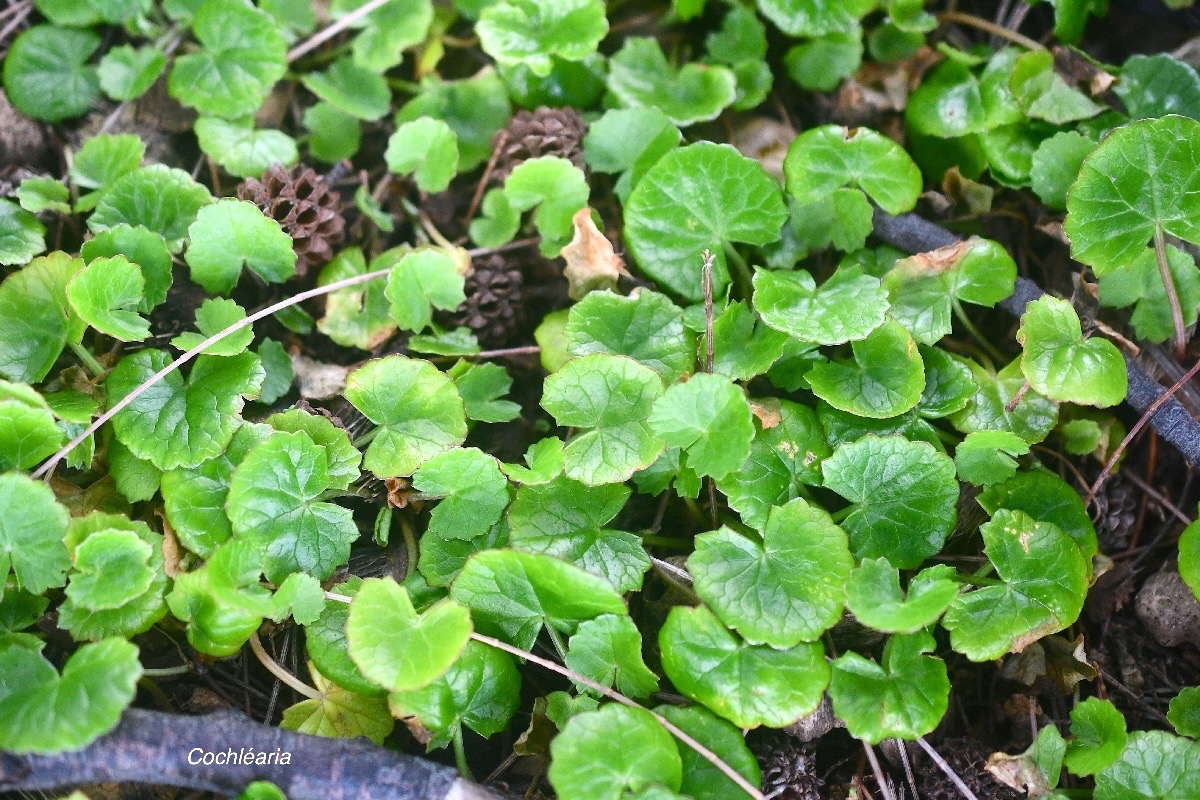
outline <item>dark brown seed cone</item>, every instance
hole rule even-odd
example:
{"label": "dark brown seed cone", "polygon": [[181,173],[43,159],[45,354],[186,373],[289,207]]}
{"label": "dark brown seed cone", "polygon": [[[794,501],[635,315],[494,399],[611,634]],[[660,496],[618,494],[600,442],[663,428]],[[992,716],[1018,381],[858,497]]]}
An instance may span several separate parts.
{"label": "dark brown seed cone", "polygon": [[524,323],[523,278],[520,270],[509,268],[502,256],[495,254],[474,263],[474,270],[466,279],[464,289],[466,299],[455,312],[454,323],[471,329],[485,348],[503,347]]}
{"label": "dark brown seed cone", "polygon": [[268,216],[276,220],[292,239],[297,258],[297,274],[303,276],[310,267],[322,265],[332,258],[334,250],[343,240],[345,223],[342,200],[329,183],[310,167],[301,164],[288,170],[276,164],[267,170],[260,179],[247,179],[238,186],[237,193],[238,198],[255,204]]}
{"label": "dark brown seed cone", "polygon": [[821,800],[820,790],[824,782],[816,775],[816,759],[810,749],[794,738],[789,736],[769,735],[754,750],[761,766],[763,795],[771,800]]}
{"label": "dark brown seed cone", "polygon": [[567,159],[582,170],[584,166],[582,142],[587,130],[587,126],[581,115],[573,108],[557,108],[539,107],[534,111],[520,110],[493,139],[493,147],[498,148],[499,154],[492,175],[492,181],[502,183],[511,173],[514,168],[526,160],[543,156],[557,156]]}
{"label": "dark brown seed cone", "polygon": [[[946,738],[937,748],[938,752],[968,787],[980,798],[991,800],[1018,800],[1022,794],[996,781],[985,769],[990,752],[977,740],[968,737]],[[925,800],[962,800],[962,793],[946,774],[921,753],[918,757],[915,774],[919,796]]]}

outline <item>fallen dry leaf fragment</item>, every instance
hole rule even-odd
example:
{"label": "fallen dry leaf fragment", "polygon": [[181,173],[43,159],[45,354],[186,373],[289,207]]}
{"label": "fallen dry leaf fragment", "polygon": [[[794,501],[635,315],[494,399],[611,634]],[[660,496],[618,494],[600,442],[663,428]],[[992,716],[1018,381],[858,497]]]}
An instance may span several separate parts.
{"label": "fallen dry leaf fragment", "polygon": [[594,289],[614,289],[620,275],[626,274],[623,259],[617,255],[611,243],[595,225],[590,208],[584,207],[573,215],[575,234],[571,242],[560,250],[560,254],[567,262],[564,273],[568,283],[569,296],[577,302]]}

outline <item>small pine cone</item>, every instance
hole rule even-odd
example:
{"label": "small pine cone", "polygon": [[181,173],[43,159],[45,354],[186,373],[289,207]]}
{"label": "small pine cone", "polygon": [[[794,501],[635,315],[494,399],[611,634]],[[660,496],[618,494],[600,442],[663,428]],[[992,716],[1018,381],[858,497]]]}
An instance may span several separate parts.
{"label": "small pine cone", "polygon": [[[968,737],[946,738],[937,748],[938,752],[961,779],[978,797],[993,800],[1019,800],[1022,794],[998,782],[985,768],[989,755],[988,750],[977,740]],[[962,793],[949,777],[936,765],[926,758],[919,758],[916,779],[919,796],[925,800],[962,800]]]}
{"label": "small pine cone", "polygon": [[763,795],[770,800],[821,800],[820,790],[824,783],[816,773],[816,760],[811,750],[804,744],[789,736],[770,735],[755,749],[761,768]]}
{"label": "small pine cone", "polygon": [[343,241],[345,222],[342,212],[343,205],[340,197],[318,173],[308,166],[298,165],[289,170],[274,164],[258,179],[248,178],[238,186],[237,195],[239,199],[254,203],[268,216],[276,220],[293,241],[293,246],[297,256],[297,274],[303,276],[309,268],[326,263],[332,259],[334,248]]}
{"label": "small pine cone", "polygon": [[557,156],[567,159],[582,170],[584,165],[582,144],[587,128],[582,116],[573,108],[557,108],[539,107],[534,111],[520,110],[493,139],[493,146],[499,153],[492,176],[494,182],[501,183],[510,175],[513,169],[525,160],[542,156]]}
{"label": "small pine cone", "polygon": [[466,299],[455,312],[454,321],[456,325],[468,327],[474,332],[484,347],[502,347],[524,322],[523,279],[520,270],[508,268],[502,256],[495,254],[475,264],[473,271],[466,279],[464,289]]}

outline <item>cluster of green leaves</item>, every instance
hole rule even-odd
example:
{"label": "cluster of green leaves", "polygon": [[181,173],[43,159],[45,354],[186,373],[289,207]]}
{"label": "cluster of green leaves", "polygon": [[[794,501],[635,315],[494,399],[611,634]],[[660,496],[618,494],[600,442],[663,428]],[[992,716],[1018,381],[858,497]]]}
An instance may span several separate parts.
{"label": "cluster of green leaves", "polygon": [[[767,0],[724,7],[695,62],[669,58],[655,38],[629,36],[607,57],[597,49],[610,30],[601,0],[456,0],[452,11],[423,0],[392,0],[354,23],[353,38],[330,59],[288,61],[288,46],[317,25],[307,2],[37,0],[43,22],[17,37],[3,68],[6,93],[21,112],[53,123],[86,114],[101,93],[118,102],[139,98],[163,73],[171,96],[197,111],[196,140],[212,161],[237,178],[308,156],[329,163],[357,154],[364,130],[393,115],[383,163],[407,187],[434,194],[483,164],[514,106],[571,105],[592,116],[582,167],[556,155],[527,159],[484,194],[467,231],[475,246],[494,250],[529,232],[552,257],[583,231],[598,173],[609,174],[633,266],[654,285],[629,293],[594,288],[538,327],[545,378],[539,406],[561,430],[531,445],[521,465],[476,448],[472,431],[520,416],[506,369],[480,360],[473,336],[440,328],[437,314],[461,305],[471,256],[443,240],[340,252],[317,274],[318,286],[379,271],[387,278],[332,292],[316,328],[340,346],[370,351],[405,331],[407,352],[369,360],[347,374],[343,396],[371,425],[356,439],[321,414],[271,407],[292,390],[291,362],[281,343],[259,337],[231,295],[241,282],[285,283],[296,274],[296,255],[282,227],[249,202],[217,197],[185,172],[150,163],[136,135],[96,135],[74,152],[66,182],[31,177],[0,211],[0,402],[0,712],[0,748],[38,753],[82,746],[114,725],[141,672],[133,639],[170,613],[196,650],[218,659],[239,652],[268,619],[303,626],[314,695],[284,712],[285,728],[383,742],[397,719],[461,755],[464,726],[486,737],[508,728],[520,704],[523,674],[515,658],[472,635],[528,650],[545,641],[585,683],[537,700],[529,752],[550,753],[549,779],[562,798],[737,798],[741,790],[658,724],[664,716],[754,783],[761,777],[741,730],[792,725],[828,698],[852,736],[870,743],[931,733],[949,708],[951,652],[976,663],[1006,658],[1075,623],[1094,573],[1097,535],[1076,491],[1030,452],[1054,433],[1077,455],[1097,450],[1127,389],[1123,356],[1107,339],[1089,334],[1070,302],[1049,296],[1028,305],[1007,358],[976,332],[966,306],[992,308],[1012,294],[1018,267],[1000,243],[980,237],[911,257],[869,243],[875,209],[902,214],[951,168],[962,181],[1030,190],[1064,217],[1074,256],[1095,271],[1104,305],[1133,306],[1137,336],[1159,342],[1196,320],[1200,271],[1167,237],[1200,244],[1194,176],[1200,156],[1200,77],[1168,56],[1131,59],[1119,69],[1119,111],[1064,78],[1044,50],[942,50],[905,110],[909,150],[869,127],[815,126],[790,140],[778,171],[725,143],[685,139],[680,129],[762,104],[775,78],[766,61],[768,24],[792,39],[785,71],[802,89],[831,90],[869,55],[880,62],[911,55],[936,23],[918,1]],[[1069,741],[1049,727],[1020,761],[1051,797],[1062,768],[1096,779],[1098,798],[1154,798],[1195,793],[1197,692],[1189,689],[1171,707],[1177,733],[1134,733],[1100,700],[1076,706]],[[335,580],[365,528],[346,501],[363,475],[404,481],[431,510],[418,538],[402,510],[411,556],[406,577]],[[172,348],[200,352],[185,371],[171,370],[172,351],[148,346],[150,314],[166,300],[176,260],[209,295]],[[626,508],[635,492],[691,507],[706,483],[723,501],[719,524],[695,537],[632,528]],[[29,479],[26,473],[116,403],[126,404],[69,458],[70,478],[97,487],[81,500]],[[461,14],[494,65],[460,81],[435,76],[446,29]],[[257,127],[256,115],[279,80],[297,81],[317,100],[303,112],[304,137]],[[630,614],[663,542],[689,554],[670,574],[688,583],[657,616]],[[82,645],[57,671],[31,630],[57,593],[58,624]],[[90,234],[78,253],[44,252],[49,217],[77,216]],[[595,683],[644,703],[667,681],[692,704],[644,710],[601,701]],[[1200,527],[1180,538],[1180,574],[1200,596]],[[1076,39],[1091,3],[1055,2],[1060,38]],[[938,558],[948,546],[986,556],[986,565],[967,575]],[[828,652],[833,628],[846,619],[877,634]],[[169,571],[153,512],[160,511],[182,553]],[[364,190],[357,205],[386,234],[395,224]],[[425,78],[407,85],[390,73],[413,51]],[[676,0],[669,22],[699,17],[704,0]],[[712,326],[704,308],[704,263],[711,264]],[[112,25],[125,37],[91,64]],[[390,535],[389,507],[374,522],[377,542]],[[333,0],[334,18],[354,12],[361,0]],[[315,323],[298,315],[280,320],[302,333]],[[956,326],[975,342],[943,347]]]}

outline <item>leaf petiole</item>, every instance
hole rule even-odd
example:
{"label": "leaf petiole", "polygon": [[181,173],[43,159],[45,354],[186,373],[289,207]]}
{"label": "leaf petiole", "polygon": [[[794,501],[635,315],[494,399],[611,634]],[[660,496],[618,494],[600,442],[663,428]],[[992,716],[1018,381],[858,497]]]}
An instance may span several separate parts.
{"label": "leaf petiole", "polygon": [[1154,248],[1160,276],[1163,282],[1171,314],[1174,331],[1175,354],[1177,359],[1183,360],[1186,350],[1186,325],[1184,321],[1179,295],[1170,271],[1167,257],[1164,233],[1161,224],[1156,224],[1154,230]]}
{"label": "leaf petiole", "polygon": [[106,374],[107,370],[100,364],[90,352],[79,343],[73,342],[69,342],[70,348],[88,370],[92,373],[94,377],[100,377]]}

